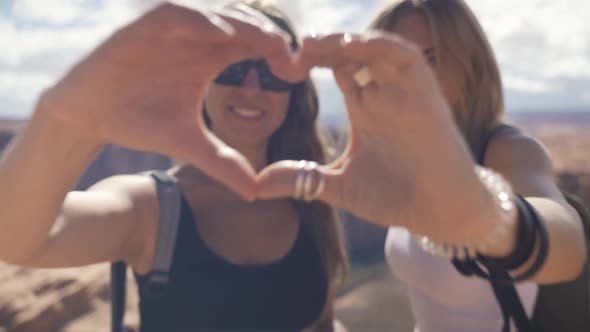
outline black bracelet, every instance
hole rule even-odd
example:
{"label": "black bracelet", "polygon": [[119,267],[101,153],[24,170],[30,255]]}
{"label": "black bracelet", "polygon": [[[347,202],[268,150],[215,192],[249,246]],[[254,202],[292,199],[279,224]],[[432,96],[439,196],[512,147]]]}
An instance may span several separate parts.
{"label": "black bracelet", "polygon": [[519,275],[512,277],[513,282],[523,281],[532,277],[541,269],[547,258],[549,249],[549,240],[547,230],[545,225],[535,209],[529,202],[523,199],[523,203],[527,206],[536,224],[538,236],[539,244],[538,252],[534,262],[526,271]]}
{"label": "black bracelet", "polygon": [[[549,241],[547,231],[544,224],[534,208],[521,196],[517,196],[517,205],[519,209],[519,221],[524,225],[531,225],[533,230],[532,235],[533,242],[531,250],[526,249],[515,249],[513,258],[493,259],[479,254],[477,260],[470,259],[465,261],[459,261],[454,258],[453,263],[459,272],[465,275],[469,276],[474,274],[493,283],[504,284],[513,284],[530,278],[540,270],[547,257],[549,248]],[[539,241],[539,249],[534,262],[526,271],[519,275],[513,277],[506,273],[495,273],[498,272],[507,272],[506,266],[503,266],[496,261],[508,260],[510,264],[514,264],[526,257],[525,262],[529,260],[534,250],[537,240]],[[481,263],[490,273],[483,270],[480,266]],[[517,252],[519,257],[515,257]],[[517,244],[517,247],[522,245]],[[517,267],[521,266],[524,262]]]}
{"label": "black bracelet", "polygon": [[515,194],[515,205],[518,211],[518,230],[515,247],[512,253],[505,257],[492,257],[484,255],[478,255],[478,260],[490,269],[510,271],[522,266],[524,264],[530,259],[534,252],[537,236],[537,225],[533,219],[535,218],[532,213],[525,200],[522,196]]}

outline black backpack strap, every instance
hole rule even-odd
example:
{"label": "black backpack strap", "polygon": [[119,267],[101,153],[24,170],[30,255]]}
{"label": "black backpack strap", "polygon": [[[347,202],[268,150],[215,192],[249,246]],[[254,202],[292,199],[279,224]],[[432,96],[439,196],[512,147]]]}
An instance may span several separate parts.
{"label": "black backpack strap", "polygon": [[111,292],[111,332],[124,332],[123,321],[126,304],[126,274],[127,266],[125,262],[111,262],[110,276]]}
{"label": "black backpack strap", "polygon": [[[148,278],[150,293],[157,293],[163,291],[168,282],[168,278],[173,256],[180,215],[181,201],[181,196],[174,179],[163,171],[149,171],[141,174],[150,176],[155,180],[159,204],[160,214],[159,219],[160,221],[156,251],[152,268]],[[123,262],[115,262],[111,264],[111,332],[123,332],[126,330],[123,324],[126,304],[126,275],[127,265]]]}
{"label": "black backpack strap", "polygon": [[160,220],[156,250],[151,271],[148,278],[149,282],[149,289],[150,293],[159,293],[163,291],[168,283],[170,270],[172,263],[178,230],[181,208],[181,195],[174,179],[163,172],[153,172],[149,174],[156,180],[158,193],[160,212]]}
{"label": "black backpack strap", "polygon": [[[519,332],[533,332],[532,324],[525,311],[519,296],[514,285],[510,285],[492,282],[491,284],[494,294],[499,305],[503,316],[503,323],[502,332],[510,332],[510,318],[512,318]],[[493,272],[491,276],[496,276],[502,279],[508,278],[511,276],[505,271]]]}

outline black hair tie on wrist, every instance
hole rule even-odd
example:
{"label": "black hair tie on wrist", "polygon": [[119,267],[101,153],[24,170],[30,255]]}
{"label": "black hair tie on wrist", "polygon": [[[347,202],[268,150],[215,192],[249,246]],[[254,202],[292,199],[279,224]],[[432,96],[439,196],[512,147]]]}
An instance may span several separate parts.
{"label": "black hair tie on wrist", "polygon": [[512,283],[526,280],[532,277],[541,269],[547,258],[549,249],[549,242],[548,233],[546,227],[544,223],[532,205],[522,197],[518,196],[517,198],[522,204],[526,206],[531,215],[536,227],[536,233],[538,233],[538,238],[539,243],[538,250],[536,257],[533,263],[527,270],[519,275],[512,277]]}
{"label": "black hair tie on wrist", "polygon": [[499,258],[500,257],[491,257],[482,255],[478,255],[478,259],[486,266],[490,269],[510,271],[519,267],[526,263],[530,258],[533,255],[537,238],[537,226],[534,221],[534,217],[525,202],[526,202],[522,196],[516,195],[515,204],[518,211],[518,230],[515,247],[512,253],[508,256]]}
{"label": "black hair tie on wrist", "polygon": [[[516,247],[512,254],[503,258],[493,258],[482,255],[478,255],[477,260],[460,261],[454,258],[453,263],[458,271],[463,274],[469,276],[474,274],[493,283],[508,284],[513,284],[530,278],[540,270],[547,257],[549,248],[549,243],[547,231],[544,224],[534,208],[522,197],[522,196],[516,195],[515,203],[518,209],[519,215],[519,221]],[[526,271],[514,277],[507,273],[496,273],[499,272],[505,272],[516,269],[526,263],[534,253],[537,242],[539,243],[537,254],[534,261]],[[484,271],[480,266],[481,263],[489,272]]]}

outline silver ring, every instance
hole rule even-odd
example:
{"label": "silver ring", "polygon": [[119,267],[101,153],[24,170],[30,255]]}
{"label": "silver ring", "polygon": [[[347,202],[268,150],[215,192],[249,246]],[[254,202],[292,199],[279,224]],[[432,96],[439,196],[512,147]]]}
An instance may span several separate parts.
{"label": "silver ring", "polygon": [[297,163],[298,172],[295,180],[294,197],[295,199],[310,202],[316,199],[323,191],[325,187],[325,180],[323,174],[318,170],[319,164],[315,162],[302,160]]}
{"label": "silver ring", "polygon": [[311,195],[313,182],[315,173],[317,173],[317,167],[319,166],[316,162],[310,161],[305,165],[306,176],[305,177],[304,183],[303,200],[307,202],[311,201],[310,197]]}
{"label": "silver ring", "polygon": [[312,201],[318,198],[323,192],[325,188],[325,179],[323,174],[316,169],[316,173],[318,174],[318,183],[317,183],[315,191],[308,196],[309,201]]}
{"label": "silver ring", "polygon": [[295,182],[294,195],[293,195],[295,199],[300,200],[303,198],[304,182],[306,176],[306,172],[305,168],[307,164],[307,161],[303,160],[302,160],[297,163],[297,167],[299,170]]}
{"label": "silver ring", "polygon": [[370,69],[366,66],[364,66],[356,72],[353,76],[353,77],[356,82],[361,88],[366,86],[373,81],[373,80]]}

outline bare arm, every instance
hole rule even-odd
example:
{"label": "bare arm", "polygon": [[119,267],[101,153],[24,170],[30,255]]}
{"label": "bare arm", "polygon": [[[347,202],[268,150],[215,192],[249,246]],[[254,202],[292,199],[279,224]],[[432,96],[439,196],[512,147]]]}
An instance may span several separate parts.
{"label": "bare arm", "polygon": [[288,69],[292,67],[286,41],[270,20],[264,21],[207,13],[167,3],[157,7],[130,24],[120,29],[72,69],[58,82],[44,93],[32,120],[0,163],[0,260],[15,264],[58,267],[124,258],[118,249],[135,220],[133,190],[117,182],[110,187],[85,193],[68,193],[104,143],[113,143],[132,149],[156,152],[190,162],[245,197],[252,198],[255,190],[254,172],[244,157],[207,133],[200,114],[195,110],[212,78],[230,64],[260,53]]}
{"label": "bare arm", "polygon": [[35,256],[19,265],[37,268],[54,268],[86,265],[100,262],[125,261],[136,269],[146,253],[146,246],[153,237],[154,223],[158,221],[157,202],[153,181],[148,177],[136,175],[119,175],[102,180],[84,192],[72,192],[68,193],[56,221],[46,239]]}
{"label": "bare arm", "polygon": [[[344,95],[351,126],[349,143],[343,155],[335,162],[317,169],[325,181],[318,198],[327,203],[344,209],[368,221],[385,226],[402,226],[414,234],[426,236],[439,243],[468,244],[488,236],[497,226],[499,213],[496,201],[475,174],[472,155],[456,124],[452,110],[441,90],[438,80],[417,46],[395,34],[373,33],[364,35],[332,35],[307,39],[302,50],[303,57],[318,58],[332,66],[337,83]],[[575,278],[586,260],[582,228],[578,217],[566,203],[555,184],[550,161],[540,144],[523,137],[505,143],[499,152],[490,151],[488,166],[496,169],[512,183],[516,192],[524,195],[540,213],[548,228],[551,251],[544,267],[533,280],[540,283],[556,282]],[[261,171],[259,196],[266,199],[293,196],[293,185],[301,171],[296,161],[280,161]],[[508,254],[514,245],[515,230],[511,238],[507,236],[505,241],[498,241],[486,254],[497,256]],[[355,78],[361,69],[369,72],[372,80],[367,84],[359,84]],[[341,65],[342,59],[349,64]]]}
{"label": "bare arm", "polygon": [[[523,196],[538,212],[547,228],[549,239],[549,251],[547,259],[543,267],[532,280],[538,283],[551,283],[574,279],[578,276],[586,260],[583,230],[580,218],[572,207],[570,207],[556,185],[551,161],[542,145],[533,139],[522,135],[512,135],[508,136],[501,136],[491,142],[486,160],[486,165],[500,172],[512,185],[515,192]],[[523,269],[527,268],[528,264],[524,265]]]}
{"label": "bare arm", "polygon": [[0,235],[0,259],[9,263],[21,264],[37,254],[40,248],[45,242],[54,223],[59,217],[62,204],[67,193],[74,185],[89,163],[95,156],[102,145],[95,141],[88,140],[67,130],[56,121],[37,114],[30,122],[0,162],[0,213],[0,228],[4,230]]}
{"label": "bare arm", "polygon": [[53,268],[85,265],[100,262],[122,260],[135,264],[140,255],[142,246],[142,232],[146,228],[137,226],[140,208],[149,196],[155,194],[150,179],[139,176],[117,176],[103,180],[84,192],[68,192],[98,150],[100,146],[71,133],[70,128],[62,127],[56,121],[34,118],[11,150],[4,156],[0,169],[0,181],[5,184],[0,187],[0,197],[4,202],[0,207],[0,228],[11,231],[0,233],[0,259],[12,264],[40,268]]}

